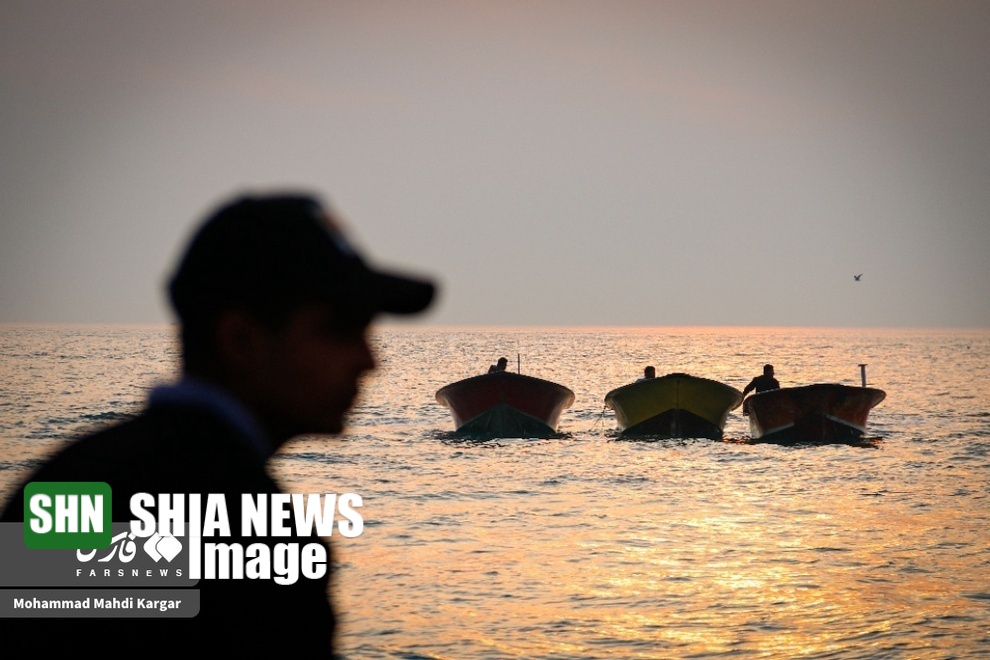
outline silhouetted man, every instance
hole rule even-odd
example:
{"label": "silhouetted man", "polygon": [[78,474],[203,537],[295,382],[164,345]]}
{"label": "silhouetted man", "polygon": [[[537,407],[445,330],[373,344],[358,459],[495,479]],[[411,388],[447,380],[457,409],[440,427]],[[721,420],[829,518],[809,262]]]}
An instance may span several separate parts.
{"label": "silhouetted man", "polygon": [[500,357],[496,364],[489,367],[488,373],[494,373],[499,372],[506,371],[508,362],[507,358],[503,357]]}
{"label": "silhouetted man", "polygon": [[763,370],[763,374],[752,379],[750,383],[745,387],[742,393],[744,398],[752,389],[757,393],[780,388],[779,382],[774,377],[774,367],[769,364],[765,364]]}
{"label": "silhouetted man", "polygon": [[[342,431],[345,415],[357,396],[359,378],[376,366],[366,335],[373,317],[380,312],[406,314],[425,310],[435,293],[431,282],[374,270],[355,252],[319,201],[306,195],[243,197],[223,206],[207,219],[192,240],[169,285],[170,300],[181,324],[182,376],[177,384],[154,389],[144,410],[133,419],[74,442],[48,462],[28,481],[106,481],[112,488],[113,522],[130,522],[129,499],[133,493],[224,493],[234,536],[217,540],[238,543],[322,543],[316,536],[240,537],[240,494],[279,494],[279,487],[266,471],[266,460],[287,440],[302,433],[331,434]],[[299,578],[293,585],[279,584],[270,579],[200,580],[200,615],[190,619],[85,619],[87,638],[109,645],[120,632],[147,634],[137,642],[180,654],[204,650],[258,656],[331,655],[335,616],[329,598],[329,569],[318,579]],[[34,650],[51,651],[63,644],[77,652],[82,640],[57,632],[67,619],[16,621],[19,631],[32,624],[51,632],[30,639]],[[23,521],[23,492],[19,490],[3,515],[3,521]]]}

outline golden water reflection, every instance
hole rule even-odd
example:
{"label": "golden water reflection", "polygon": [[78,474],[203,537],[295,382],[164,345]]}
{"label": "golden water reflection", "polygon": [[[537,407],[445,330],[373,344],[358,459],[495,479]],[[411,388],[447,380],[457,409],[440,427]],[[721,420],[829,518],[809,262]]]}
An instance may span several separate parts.
{"label": "golden water reflection", "polygon": [[[932,566],[932,545],[946,543],[945,530],[965,530],[986,512],[951,508],[946,502],[926,509],[911,500],[876,496],[876,482],[850,487],[850,475],[822,485],[820,473],[796,477],[758,494],[734,495],[752,477],[747,465],[722,465],[717,473],[696,466],[697,452],[669,456],[662,464],[638,447],[615,443],[606,447],[566,446],[557,449],[574,457],[547,458],[524,483],[551,484],[538,494],[524,489],[508,494],[502,487],[515,469],[509,458],[541,451],[507,444],[467,458],[460,478],[447,477],[445,485],[453,491],[464,488],[463,497],[390,501],[382,511],[412,538],[395,538],[387,527],[344,549],[343,583],[359,585],[370,570],[376,619],[394,607],[395,640],[408,650],[407,631],[418,629],[420,638],[442,622],[457,622],[458,638],[449,644],[490,648],[495,657],[709,657],[724,653],[742,653],[749,657],[820,657],[853,646],[865,654],[872,644],[888,644],[891,633],[948,616],[974,616],[982,605],[960,594],[960,578],[981,589],[969,555],[942,551]],[[661,476],[609,498],[580,479],[595,472],[595,451],[618,452],[630,482],[636,474],[657,473]],[[349,616],[361,616],[365,601],[353,597],[342,604]],[[575,481],[560,480],[563,468],[578,473]],[[407,589],[422,589],[422,599],[410,595]],[[924,649],[925,640],[914,639],[914,649]],[[570,464],[579,455],[585,468]],[[772,488],[787,492],[783,499]]]}
{"label": "golden water reflection", "polygon": [[[365,532],[356,539],[332,538],[338,563],[334,595],[341,613],[341,650],[351,658],[786,658],[882,657],[899,659],[980,657],[990,648],[990,545],[990,332],[805,329],[662,328],[433,330],[410,328],[378,335],[381,369],[370,379],[345,436],[334,439],[301,439],[273,463],[288,492],[357,492],[364,498]],[[688,371],[742,387],[766,361],[776,363],[782,383],[859,382],[858,362],[869,363],[869,379],[889,393],[869,420],[880,441],[871,450],[840,446],[793,448],[711,441],[617,442],[601,402],[605,392],[638,376],[646,362],[660,371]],[[120,418],[140,405],[144,388],[171,375],[175,358],[170,332],[87,331],[71,334],[42,330],[4,335],[7,392],[0,421],[0,490],[22,478],[41,455],[73,433]],[[578,397],[560,421],[565,437],[548,441],[501,441],[477,444],[451,442],[449,413],[432,399],[437,388],[483,369],[499,355],[519,352],[524,372],[565,383]],[[733,412],[725,433],[736,440],[747,437],[746,419]]]}

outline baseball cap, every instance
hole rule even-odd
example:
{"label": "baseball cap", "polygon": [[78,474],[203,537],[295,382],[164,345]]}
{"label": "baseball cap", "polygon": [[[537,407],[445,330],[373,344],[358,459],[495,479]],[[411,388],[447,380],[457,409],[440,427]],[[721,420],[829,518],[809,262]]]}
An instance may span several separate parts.
{"label": "baseball cap", "polygon": [[371,267],[351,245],[318,198],[303,194],[276,194],[272,195],[244,195],[222,205],[206,219],[193,237],[169,284],[170,300],[180,319],[187,321],[227,307],[240,307],[250,310],[286,309],[300,303],[324,301],[362,313],[414,314],[427,308],[435,295],[435,285],[429,280]]}

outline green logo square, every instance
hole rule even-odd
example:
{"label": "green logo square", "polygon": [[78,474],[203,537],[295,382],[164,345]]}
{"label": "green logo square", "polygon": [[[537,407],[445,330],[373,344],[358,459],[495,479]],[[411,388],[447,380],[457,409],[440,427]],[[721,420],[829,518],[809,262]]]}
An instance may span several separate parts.
{"label": "green logo square", "polygon": [[24,488],[24,538],[26,546],[33,549],[100,549],[110,546],[112,539],[112,493],[109,484],[102,482],[30,482]]}

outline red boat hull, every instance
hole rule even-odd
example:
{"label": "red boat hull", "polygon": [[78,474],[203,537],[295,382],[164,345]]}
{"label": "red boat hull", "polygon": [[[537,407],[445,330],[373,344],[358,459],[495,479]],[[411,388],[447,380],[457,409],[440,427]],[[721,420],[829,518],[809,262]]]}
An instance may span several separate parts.
{"label": "red boat hull", "polygon": [[869,412],[886,397],[885,392],[876,388],[857,387],[835,384],[816,384],[801,387],[781,388],[756,394],[746,399],[743,405],[743,412],[749,416],[751,439],[767,442],[838,442],[859,439],[865,434]]}
{"label": "red boat hull", "polygon": [[436,400],[451,411],[457,432],[461,434],[491,437],[547,437],[555,434],[562,412],[574,402],[574,394],[569,388],[546,380],[510,372],[497,372],[472,377],[448,385],[436,392]]}

